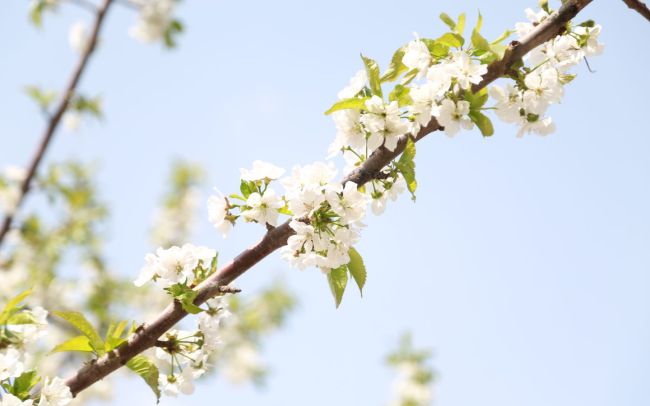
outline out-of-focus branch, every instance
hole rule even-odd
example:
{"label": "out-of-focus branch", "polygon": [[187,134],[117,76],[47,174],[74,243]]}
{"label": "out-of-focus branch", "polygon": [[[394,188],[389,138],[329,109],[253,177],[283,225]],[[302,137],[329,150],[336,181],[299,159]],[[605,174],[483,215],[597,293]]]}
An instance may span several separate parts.
{"label": "out-of-focus branch", "polygon": [[650,22],[650,10],[647,5],[643,2],[639,0],[623,0],[623,1],[629,8],[634,10],[644,17]]}
{"label": "out-of-focus branch", "polygon": [[[79,369],[76,374],[69,378],[66,382],[73,394],[77,394],[127,363],[134,356],[155,345],[159,337],[187,315],[178,302],[174,300],[156,319],[138,328],[125,344]],[[264,258],[287,243],[287,239],[294,233],[287,222],[268,231],[259,242],[244,251],[197,287],[198,293],[195,304],[199,305],[221,292],[221,287],[230,283]],[[511,43],[503,58],[490,64],[487,73],[481,82],[472,89],[475,91],[482,89],[502,75],[514,63],[535,47],[549,40],[563,31],[566,23],[593,0],[568,0],[560,8],[537,27],[530,35],[518,42]],[[402,153],[406,145],[407,137],[403,137],[393,152],[383,147],[378,149],[359,167],[345,177],[343,183],[351,181],[361,185],[379,176],[381,169]],[[412,136],[415,141],[419,141],[427,135],[442,128],[434,118],[428,125],[420,130],[418,134]]]}
{"label": "out-of-focus branch", "polygon": [[79,82],[88,64],[89,59],[96,47],[97,39],[109,7],[110,7],[112,0],[104,0],[102,4],[97,8],[95,20],[87,45],[71,75],[59,102],[51,116],[50,116],[40,142],[29,165],[26,176],[21,185],[19,197],[13,212],[6,215],[0,227],[0,247],[11,227],[15,214],[21,206],[30,190],[32,182],[38,170],[40,164],[68,106],[71,100],[74,95]]}

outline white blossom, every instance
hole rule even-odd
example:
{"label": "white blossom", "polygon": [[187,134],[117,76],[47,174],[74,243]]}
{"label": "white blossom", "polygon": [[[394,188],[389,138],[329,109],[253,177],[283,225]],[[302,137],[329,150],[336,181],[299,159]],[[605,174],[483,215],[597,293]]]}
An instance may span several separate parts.
{"label": "white blossom", "polygon": [[215,251],[206,247],[198,247],[191,244],[186,244],[181,247],[173,246],[167,249],[158,248],[155,254],[147,254],[145,257],[145,266],[141,269],[139,277],[133,282],[137,286],[141,286],[150,280],[155,279],[163,287],[167,287],[174,284],[181,283],[189,285],[194,281],[195,276],[194,271],[200,265],[204,268],[208,268],[216,254]]}
{"label": "white blossom", "polygon": [[83,22],[80,21],[75,23],[70,26],[69,34],[68,38],[71,49],[80,54],[86,52],[87,48],[89,45],[89,39],[87,29]]}
{"label": "white blossom", "polygon": [[31,406],[33,405],[33,401],[32,399],[28,399],[24,401],[21,400],[17,397],[9,393],[6,393],[2,395],[2,399],[0,399],[0,406]]}
{"label": "white blossom", "polygon": [[489,88],[489,93],[496,101],[496,115],[502,120],[509,123],[519,122],[521,119],[520,111],[523,107],[521,92],[512,85],[513,84],[508,83],[505,88],[498,85],[495,85]]}
{"label": "white blossom", "polygon": [[62,379],[56,377],[51,380],[47,377],[40,394],[40,399],[39,406],[64,406],[70,403],[73,398],[72,394],[69,388]]}
{"label": "white blossom", "polygon": [[154,42],[162,38],[171,22],[176,0],[144,0],[140,7],[140,12],[136,25],[132,26],[129,31],[130,35],[140,41],[146,43]]}
{"label": "white blossom", "polygon": [[241,179],[245,181],[253,181],[274,180],[278,179],[285,173],[285,169],[281,168],[269,163],[258,160],[253,162],[253,166],[251,170],[245,169],[240,169]]}
{"label": "white blossom", "polygon": [[0,353],[0,381],[10,378],[17,377],[21,375],[25,369],[22,361],[20,352],[14,348],[8,348]]}
{"label": "white blossom", "polygon": [[462,89],[469,89],[471,85],[480,83],[483,75],[487,74],[487,65],[483,64],[474,63],[469,55],[464,51],[458,51],[453,53],[452,58],[452,63],[450,67],[451,71],[451,75],[455,78],[457,82]]}
{"label": "white blossom", "polygon": [[262,196],[257,192],[251,193],[246,201],[246,205],[251,208],[243,211],[242,211],[241,215],[250,221],[255,221],[261,224],[268,224],[275,227],[278,223],[278,218],[279,214],[278,210],[285,206],[285,204],[282,197],[276,195],[275,191],[272,189],[267,189]]}
{"label": "white blossom", "polygon": [[77,111],[69,110],[64,114],[63,119],[63,124],[66,129],[71,132],[74,132],[78,130],[81,122],[81,114]]}
{"label": "white blossom", "polygon": [[233,224],[229,218],[229,209],[230,207],[227,199],[218,193],[217,195],[210,196],[207,203],[209,220],[217,230],[222,233],[223,238],[226,237],[232,228]]}
{"label": "white blossom", "polygon": [[524,81],[527,88],[523,95],[523,104],[526,111],[535,114],[543,114],[551,103],[558,103],[563,93],[563,90],[558,79],[558,72],[553,68],[541,68],[528,74]]}
{"label": "white blossom", "polygon": [[349,84],[338,93],[338,99],[344,99],[351,98],[357,95],[363,88],[368,80],[366,70],[359,70],[350,80]]}
{"label": "white blossom", "polygon": [[431,61],[431,56],[428,48],[424,42],[416,38],[408,43],[404,51],[404,55],[401,62],[410,70],[415,69],[419,69],[418,76],[422,76],[426,73]]}
{"label": "white blossom", "polygon": [[448,136],[456,135],[461,127],[468,130],[473,127],[473,123],[467,115],[469,114],[470,106],[469,102],[463,100],[456,102],[449,99],[444,99],[441,104],[439,110],[439,114],[437,118],[439,123],[444,126],[445,132]]}

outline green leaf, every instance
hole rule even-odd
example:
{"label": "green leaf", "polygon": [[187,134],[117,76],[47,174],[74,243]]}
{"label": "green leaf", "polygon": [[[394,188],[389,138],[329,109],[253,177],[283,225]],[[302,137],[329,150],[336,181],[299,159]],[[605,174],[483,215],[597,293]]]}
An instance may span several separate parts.
{"label": "green leaf", "polygon": [[394,53],[390,64],[388,68],[380,80],[381,82],[392,81],[396,80],[402,73],[408,70],[408,69],[402,62],[403,57],[405,52],[405,47],[401,47]]}
{"label": "green leaf", "polygon": [[246,199],[253,193],[257,191],[256,185],[255,182],[250,182],[243,180],[242,179],[240,186],[240,190],[244,198],[245,199]]}
{"label": "green leaf", "polygon": [[492,136],[494,132],[493,126],[490,119],[485,115],[479,111],[473,110],[469,114],[470,119],[475,123],[481,132],[484,137]]}
{"label": "green leaf", "polygon": [[445,13],[441,13],[439,16],[439,17],[452,31],[455,30],[456,26],[456,22],[448,15]]}
{"label": "green leaf", "polygon": [[416,154],[415,144],[411,137],[408,137],[405,148],[396,165],[398,170],[402,175],[406,181],[407,187],[412,196],[412,198],[415,202],[415,192],[417,187],[417,183],[415,175],[415,163],[414,159]]}
{"label": "green leaf", "polygon": [[116,324],[112,321],[107,331],[105,339],[105,349],[107,352],[112,350],[116,348],[124,342],[125,342],[129,334],[127,332],[126,337],[123,338],[122,335],[124,332],[128,323],[125,319]]}
{"label": "green leaf", "polygon": [[491,52],[491,48],[489,43],[476,29],[472,31],[471,41],[472,45],[475,49],[480,51]]}
{"label": "green leaf", "polygon": [[461,48],[464,43],[463,37],[455,33],[445,33],[435,41],[438,43],[448,47],[457,48]]}
{"label": "green leaf", "polygon": [[18,306],[20,302],[22,302],[26,297],[30,295],[33,291],[31,288],[22,292],[8,301],[8,302],[0,313],[0,324],[5,324],[12,314],[21,309]]}
{"label": "green leaf", "polygon": [[42,27],[42,14],[46,7],[47,3],[43,0],[38,0],[33,3],[29,13],[31,22],[37,27],[40,28]]}
{"label": "green leaf", "polygon": [[472,93],[471,90],[466,90],[464,99],[470,103],[470,110],[479,110],[486,102],[488,98],[488,93],[487,88],[484,87],[476,93]]}
{"label": "green leaf", "polygon": [[414,68],[406,74],[403,78],[401,82],[402,85],[406,85],[410,83],[416,77],[419,72],[420,71],[416,68]]}
{"label": "green leaf", "polygon": [[24,88],[25,93],[42,109],[47,110],[56,97],[56,92],[52,91],[42,91],[39,87],[31,85]]}
{"label": "green leaf", "polygon": [[89,113],[95,117],[100,118],[102,117],[101,104],[102,104],[101,97],[98,96],[93,98],[89,98],[81,95],[77,95],[71,102],[70,108],[75,110],[81,113]]}
{"label": "green leaf", "polygon": [[331,269],[327,276],[328,282],[333,296],[335,300],[336,308],[338,308],[342,300],[343,295],[348,281],[348,270],[346,265],[340,267],[335,269]]}
{"label": "green leaf", "polygon": [[474,29],[474,31],[479,32],[481,31],[483,19],[481,14],[479,10],[478,16],[477,23]]}
{"label": "green leaf", "polygon": [[458,21],[454,30],[457,34],[462,35],[464,31],[465,26],[465,22],[466,18],[465,13],[461,13],[459,16]]}
{"label": "green leaf", "polygon": [[131,370],[138,374],[144,380],[154,393],[157,401],[160,399],[161,393],[158,384],[159,372],[157,367],[153,362],[143,355],[139,354],[134,357],[127,362],[126,366]]}
{"label": "green leaf", "polygon": [[21,375],[14,380],[12,389],[11,393],[22,400],[26,400],[29,397],[31,389],[42,379],[38,376],[36,371],[31,370],[22,373]]}
{"label": "green leaf", "polygon": [[350,257],[350,261],[347,265],[349,271],[356,283],[358,287],[361,294],[363,294],[363,288],[366,282],[367,276],[367,272],[361,255],[357,252],[355,248],[351,247],[348,252]]}
{"label": "green leaf", "polygon": [[425,38],[420,39],[427,47],[432,57],[440,59],[446,57],[449,53],[449,47],[441,43],[440,43],[433,39]]}
{"label": "green leaf", "polygon": [[166,28],[163,34],[163,41],[164,45],[168,48],[173,48],[177,46],[176,39],[177,35],[184,31],[184,26],[180,21],[176,20],[172,20]]}
{"label": "green leaf", "polygon": [[56,346],[50,353],[51,354],[62,352],[74,351],[87,352],[94,352],[94,350],[90,343],[90,341],[88,337],[84,335],[80,335],[72,338]]}
{"label": "green leaf", "polygon": [[6,324],[11,325],[16,325],[35,324],[38,322],[34,316],[31,312],[24,312],[26,311],[14,314],[7,320]]}
{"label": "green leaf", "polygon": [[90,345],[96,353],[98,355],[102,355],[105,351],[105,345],[99,334],[91,324],[84,316],[82,313],[74,311],[53,311],[52,314],[65,320],[88,338]]}
{"label": "green leaf", "polygon": [[414,102],[410,96],[410,88],[402,85],[398,83],[393,90],[389,95],[389,101],[397,101],[400,107],[410,105]]}
{"label": "green leaf", "polygon": [[506,39],[516,31],[512,30],[507,30],[498,37],[498,38],[491,42],[491,45],[495,45],[499,44]]}
{"label": "green leaf", "polygon": [[341,100],[334,103],[330,109],[325,112],[325,115],[328,115],[334,112],[339,110],[350,109],[355,109],[359,110],[367,108],[365,102],[369,99],[368,97],[360,98],[350,98]]}
{"label": "green leaf", "polygon": [[200,313],[204,310],[193,303],[199,293],[183,283],[179,283],[166,288],[165,290],[180,303],[185,311],[192,314],[196,314]]}
{"label": "green leaf", "polygon": [[373,59],[360,55],[364,63],[370,86],[373,95],[376,95],[383,98],[383,95],[381,87],[380,72],[378,64]]}

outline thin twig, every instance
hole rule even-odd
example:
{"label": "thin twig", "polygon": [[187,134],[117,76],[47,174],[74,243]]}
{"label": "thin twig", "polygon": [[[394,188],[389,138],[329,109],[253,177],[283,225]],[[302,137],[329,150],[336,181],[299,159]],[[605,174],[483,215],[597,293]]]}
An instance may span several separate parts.
{"label": "thin twig", "polygon": [[[178,302],[174,301],[154,320],[135,332],[123,345],[98,359],[92,364],[85,365],[65,381],[74,396],[121,367],[131,358],[156,344],[159,337],[187,315]],[[287,243],[287,239],[294,234],[288,221],[267,232],[259,242],[244,251],[197,287],[198,294],[194,304],[200,305],[210,298],[220,293],[221,287],[230,283],[264,258]],[[528,36],[520,41],[511,44],[503,59],[490,64],[487,73],[481,82],[472,89],[475,91],[482,89],[502,75],[511,65],[522,57],[529,51],[552,38],[563,29],[566,23],[593,0],[567,0],[562,7],[541,24]],[[359,167],[346,176],[342,183],[351,181],[361,185],[377,177],[381,169],[402,153],[406,145],[407,138],[403,136],[393,152],[383,147],[378,149]],[[442,128],[433,118],[430,123],[419,131],[413,140],[418,141],[430,133]]]}
{"label": "thin twig", "polygon": [[76,90],[78,84],[87,65],[91,55],[95,49],[99,32],[103,22],[104,18],[112,0],[104,0],[102,5],[96,9],[96,17],[89,40],[88,45],[82,54],[73,72],[58,104],[47,124],[38,147],[28,168],[27,174],[21,185],[19,197],[15,206],[13,212],[7,214],[4,219],[0,228],[0,246],[1,246],[7,233],[10,229],[15,215],[24,201],[25,197],[30,190],[32,182],[45,153]]}
{"label": "thin twig", "polygon": [[640,15],[644,17],[650,22],[650,10],[647,5],[643,2],[639,0],[623,0],[623,1],[629,8],[634,10],[638,12]]}

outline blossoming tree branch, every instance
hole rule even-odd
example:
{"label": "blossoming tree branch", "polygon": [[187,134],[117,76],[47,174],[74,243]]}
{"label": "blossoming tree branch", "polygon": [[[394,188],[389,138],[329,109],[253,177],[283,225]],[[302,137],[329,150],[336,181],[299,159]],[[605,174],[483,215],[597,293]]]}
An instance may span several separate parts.
{"label": "blossoming tree branch", "polygon": [[[482,15],[470,28],[463,13],[455,19],[443,13],[439,17],[448,29],[431,38],[417,36],[395,51],[385,70],[369,56],[361,55],[362,66],[326,112],[335,122],[336,136],[328,152],[328,161],[296,166],[289,172],[268,162],[256,161],[241,171],[239,190],[232,193],[217,192],[207,200],[209,221],[225,238],[238,222],[257,223],[266,231],[262,239],[222,266],[213,248],[189,244],[185,221],[166,224],[157,231],[159,248],[145,256],[144,265],[130,289],[161,292],[169,304],[145,323],[100,318],[96,326],[82,312],[23,305],[36,292],[29,289],[11,298],[0,313],[0,363],[1,405],[65,405],[123,366],[141,376],[157,396],[192,392],[194,380],[207,373],[214,357],[240,350],[235,344],[251,334],[246,328],[228,323],[246,309],[238,304],[232,282],[276,250],[296,269],[317,268],[324,274],[338,308],[350,282],[363,291],[367,272],[361,255],[354,247],[360,238],[368,208],[379,216],[390,201],[407,192],[416,200],[416,143],[433,132],[443,132],[449,136],[477,127],[484,137],[493,136],[493,118],[516,125],[517,136],[550,134],[556,127],[548,112],[551,106],[560,102],[568,84],[576,78],[575,67],[604,49],[598,39],[601,27],[591,20],[579,21],[575,18],[592,0],[566,0],[556,10],[543,0],[538,10],[526,9],[527,22],[520,22],[494,40],[481,35]],[[46,115],[47,123],[41,142],[26,172],[15,169],[0,179],[5,218],[0,229],[0,246],[6,243],[13,230],[30,230],[28,222],[15,226],[16,214],[34,183],[43,157],[59,125],[78,126],[83,116],[101,116],[100,99],[81,95],[76,88],[94,50],[107,12],[115,1],[105,0],[99,6],[83,0],[71,2],[90,11],[96,20],[89,32],[81,24],[73,27],[69,40],[81,57],[56,105],[51,107],[57,95],[32,86],[26,90]],[[174,38],[184,27],[172,17],[174,0],[153,0],[125,3],[139,12],[139,20],[130,33],[146,43],[162,39],[167,46],[174,46]],[[87,361],[65,380],[40,368],[39,357],[29,357],[30,346],[55,324],[65,327],[66,336],[47,352],[87,354]],[[191,191],[195,173],[189,168],[179,168],[176,193],[184,198],[169,201],[162,210],[171,218],[181,218],[192,204]],[[274,291],[268,298],[276,306],[268,325],[277,326],[292,300]],[[405,343],[402,350],[391,357],[392,362],[419,365],[426,357]],[[61,5],[58,0],[36,0],[32,9],[32,21],[39,25],[44,13]],[[80,207],[102,217],[89,189]],[[425,385],[431,380],[431,372],[413,367],[411,377]],[[41,186],[62,189],[59,168]],[[73,165],[64,170],[79,184],[84,184],[84,172]],[[396,404],[428,404],[426,390],[421,397],[398,400]],[[191,316],[196,328],[179,331],[178,323]],[[341,172],[331,159],[341,154],[346,164]],[[643,3],[627,4],[643,13]],[[0,264],[8,268],[18,255],[14,252],[12,261]],[[101,256],[90,250],[94,259],[101,264]],[[88,223],[74,226],[87,229]],[[226,340],[230,333],[238,339]],[[69,235],[70,226],[61,233]]]}

